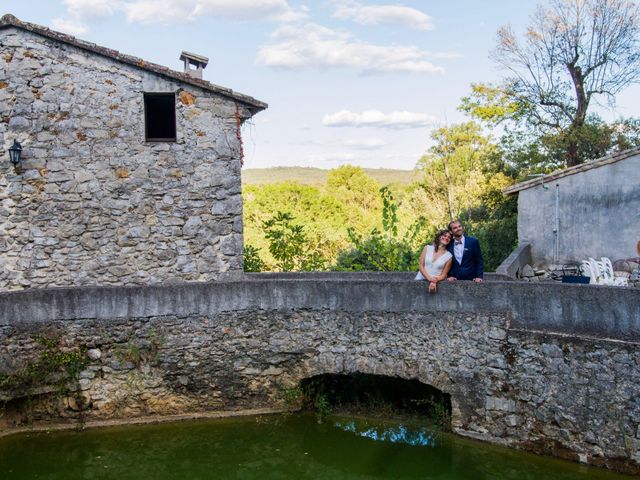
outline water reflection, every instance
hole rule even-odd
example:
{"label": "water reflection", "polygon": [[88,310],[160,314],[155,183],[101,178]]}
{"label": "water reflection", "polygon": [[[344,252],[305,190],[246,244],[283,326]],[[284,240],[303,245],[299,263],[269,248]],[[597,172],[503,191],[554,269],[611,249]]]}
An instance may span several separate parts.
{"label": "water reflection", "polygon": [[346,432],[352,433],[358,436],[370,439],[376,441],[384,441],[394,443],[402,443],[413,446],[435,446],[435,433],[433,429],[421,428],[411,428],[405,425],[401,424],[393,426],[377,426],[362,425],[354,420],[349,421],[335,421],[334,426]]}
{"label": "water reflection", "polygon": [[360,418],[334,418],[334,421],[327,421],[308,430],[304,438],[304,448],[314,462],[322,466],[324,471],[341,473],[342,478],[372,478],[390,479],[403,478],[412,479],[421,478],[436,479],[457,478],[450,475],[453,470],[453,461],[451,457],[451,451],[445,448],[432,448],[433,442],[428,447],[412,445],[405,441],[400,441],[402,436],[406,440],[413,439],[417,445],[419,436],[402,434],[401,431],[410,432],[408,428],[401,429],[398,424]]}

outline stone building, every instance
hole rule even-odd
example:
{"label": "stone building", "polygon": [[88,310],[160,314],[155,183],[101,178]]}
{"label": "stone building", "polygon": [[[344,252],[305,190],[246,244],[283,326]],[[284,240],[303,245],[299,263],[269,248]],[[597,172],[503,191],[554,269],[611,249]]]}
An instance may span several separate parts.
{"label": "stone building", "polygon": [[[240,170],[242,159],[241,123],[267,107],[265,103],[200,79],[207,58],[183,52],[185,72],[179,72],[5,15],[0,21],[0,290],[53,286],[96,285],[124,285],[213,279],[223,272],[241,271],[243,236]],[[8,149],[17,141],[22,148],[20,164],[13,166]]]}
{"label": "stone building", "polygon": [[520,247],[530,244],[530,258],[527,263],[539,266],[579,262],[589,257],[599,258],[605,256],[613,260],[637,256],[636,247],[640,237],[640,147],[620,152],[517,184],[505,189],[505,194],[518,194],[518,235]]}

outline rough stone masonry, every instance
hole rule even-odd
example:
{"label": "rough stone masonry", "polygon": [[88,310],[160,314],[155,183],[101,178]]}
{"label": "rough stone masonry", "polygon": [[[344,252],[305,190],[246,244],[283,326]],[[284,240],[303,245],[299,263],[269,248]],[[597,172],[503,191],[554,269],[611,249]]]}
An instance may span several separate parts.
{"label": "rough stone masonry", "polygon": [[[267,106],[262,102],[189,76],[7,16],[0,21],[0,253],[0,290],[47,286],[151,284],[176,280],[209,280],[226,271],[242,271],[241,142],[239,124]],[[144,93],[175,93],[176,137],[175,142],[145,142]],[[15,139],[22,144],[23,163],[15,170],[6,151]]]}
{"label": "rough stone masonry", "polygon": [[29,411],[26,393],[0,388],[0,396],[8,402],[1,428],[11,428],[26,422],[119,419],[127,422],[140,416],[283,408],[283,391],[312,376],[327,373],[347,374],[358,372],[419,380],[451,395],[454,432],[483,440],[633,473],[640,474],[640,296],[637,290],[610,287],[531,284],[491,281],[478,286],[470,282],[443,285],[437,295],[425,295],[423,285],[398,275],[372,275],[278,276],[258,274],[240,280],[165,286],[43,290],[0,294],[0,375],[10,376],[39,357],[38,336],[49,335],[59,339],[60,349],[71,352],[85,348],[90,361],[79,374],[78,393],[59,394],[54,384],[32,392]]}

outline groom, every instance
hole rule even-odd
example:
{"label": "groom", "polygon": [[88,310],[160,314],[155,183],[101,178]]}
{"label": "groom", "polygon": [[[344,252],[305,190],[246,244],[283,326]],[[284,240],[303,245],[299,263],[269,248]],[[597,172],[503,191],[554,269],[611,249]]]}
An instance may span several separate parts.
{"label": "groom", "polygon": [[464,236],[464,230],[459,220],[454,220],[449,223],[448,229],[453,234],[453,240],[449,243],[448,250],[453,256],[453,262],[448,279],[449,281],[460,280],[472,280],[476,282],[482,282],[483,276],[483,260],[480,248],[479,242],[475,237]]}

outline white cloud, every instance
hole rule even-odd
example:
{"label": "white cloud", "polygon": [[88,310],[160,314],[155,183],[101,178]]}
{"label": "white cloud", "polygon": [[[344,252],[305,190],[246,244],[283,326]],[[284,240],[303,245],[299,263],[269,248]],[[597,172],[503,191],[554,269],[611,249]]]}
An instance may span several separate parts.
{"label": "white cloud", "polygon": [[444,73],[444,69],[431,63],[427,59],[431,54],[413,46],[391,45],[386,46],[367,43],[356,39],[350,33],[337,31],[312,23],[301,26],[284,26],[276,30],[271,36],[271,42],[260,47],[257,59],[258,63],[269,67],[296,70],[310,69],[353,68],[365,73],[398,72]]}
{"label": "white cloud", "polygon": [[204,16],[218,17],[237,20],[254,20],[267,18],[274,19],[295,19],[296,16],[285,0],[137,0],[125,3],[123,8],[130,22],[151,23],[171,23],[182,22],[186,20],[191,21]]}
{"label": "white cloud", "polygon": [[301,6],[296,9],[290,8],[285,12],[274,17],[274,19],[284,23],[290,23],[303,21],[309,18],[309,8],[305,6]]}
{"label": "white cloud", "polygon": [[360,3],[352,1],[337,1],[336,8],[333,16],[342,20],[353,20],[354,22],[366,25],[395,24],[423,30],[429,30],[433,28],[432,20],[430,16],[416,9],[399,5],[364,5]]}
{"label": "white cloud", "polygon": [[[85,33],[87,28],[80,21],[92,19],[109,17],[118,12],[123,12],[129,22],[151,24],[155,23],[162,24],[182,23],[196,20],[201,17],[213,17],[237,20],[255,20],[270,19],[284,22],[299,21],[305,19],[308,15],[306,6],[295,10],[290,7],[287,0],[63,0],[67,8],[66,16],[55,20],[52,25],[61,30],[69,31],[74,28],[76,33]],[[80,26],[85,29],[80,32]]]}
{"label": "white cloud", "polygon": [[417,128],[435,125],[439,123],[438,118],[428,114],[403,111],[396,111],[386,114],[378,110],[368,110],[361,113],[352,112],[348,110],[342,110],[335,113],[324,115],[322,122],[323,125],[333,127],[374,127],[392,129],[406,129]]}
{"label": "white cloud", "polygon": [[50,27],[54,30],[60,31],[74,36],[79,36],[85,34],[89,29],[82,23],[78,21],[68,19],[60,18],[56,18],[51,21]]}
{"label": "white cloud", "polygon": [[367,150],[374,150],[379,149],[385,146],[387,144],[383,140],[376,138],[365,138],[363,139],[348,139],[343,141],[343,145],[347,147],[358,149]]}
{"label": "white cloud", "polygon": [[75,19],[80,19],[101,18],[111,16],[122,7],[122,1],[118,0],[64,0],[69,16]]}

